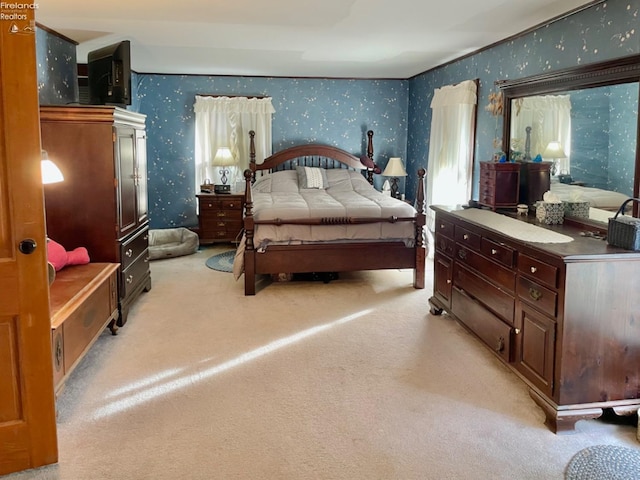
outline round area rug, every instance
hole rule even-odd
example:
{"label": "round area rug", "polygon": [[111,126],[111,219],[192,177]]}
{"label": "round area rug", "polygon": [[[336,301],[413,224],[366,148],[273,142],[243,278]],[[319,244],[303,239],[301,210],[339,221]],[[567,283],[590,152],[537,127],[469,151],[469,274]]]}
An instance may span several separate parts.
{"label": "round area rug", "polygon": [[567,467],[565,473],[566,480],[630,480],[640,478],[640,450],[627,447],[608,445],[598,445],[583,449],[574,455]]}
{"label": "round area rug", "polygon": [[237,251],[233,250],[217,254],[212,256],[206,260],[206,266],[210,268],[218,271],[227,272],[233,272],[233,262],[236,252]]}

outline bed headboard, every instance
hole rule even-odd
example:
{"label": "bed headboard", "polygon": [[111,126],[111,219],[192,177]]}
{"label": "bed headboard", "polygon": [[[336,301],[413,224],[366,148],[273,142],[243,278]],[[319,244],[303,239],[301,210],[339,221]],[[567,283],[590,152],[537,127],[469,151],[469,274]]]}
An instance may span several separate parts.
{"label": "bed headboard", "polygon": [[[250,169],[253,182],[257,175],[277,171],[294,169],[298,166],[317,167],[328,169],[343,168],[361,171],[366,171],[369,183],[373,184],[373,168],[368,168],[359,157],[336,147],[318,144],[310,144],[295,146],[279,151],[264,159],[262,163],[256,163],[255,144],[255,133],[252,129],[249,133],[250,139]],[[368,140],[366,160],[369,165],[373,164],[373,131],[367,131]]]}

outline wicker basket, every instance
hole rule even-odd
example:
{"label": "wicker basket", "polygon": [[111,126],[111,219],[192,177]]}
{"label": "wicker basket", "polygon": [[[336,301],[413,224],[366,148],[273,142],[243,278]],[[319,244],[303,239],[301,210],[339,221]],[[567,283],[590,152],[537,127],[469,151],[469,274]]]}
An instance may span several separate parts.
{"label": "wicker basket", "polygon": [[634,201],[640,203],[640,199],[634,198],[628,198],[619,208],[614,217],[609,219],[607,241],[611,245],[629,250],[640,251],[640,219],[635,217],[625,216],[623,212],[629,202]]}

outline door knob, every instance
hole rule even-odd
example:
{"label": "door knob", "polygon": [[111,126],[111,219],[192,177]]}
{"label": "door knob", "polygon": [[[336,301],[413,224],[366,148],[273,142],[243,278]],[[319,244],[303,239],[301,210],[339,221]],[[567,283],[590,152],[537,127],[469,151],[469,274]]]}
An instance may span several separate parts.
{"label": "door knob", "polygon": [[23,239],[19,244],[19,248],[20,252],[27,255],[32,253],[36,250],[37,245],[36,241],[32,239]]}

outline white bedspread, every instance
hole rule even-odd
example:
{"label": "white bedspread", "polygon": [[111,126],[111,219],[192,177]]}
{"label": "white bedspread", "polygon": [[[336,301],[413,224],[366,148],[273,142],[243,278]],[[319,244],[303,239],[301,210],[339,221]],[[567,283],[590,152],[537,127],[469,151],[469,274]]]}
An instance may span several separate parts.
{"label": "white bedspread", "polygon": [[612,191],[589,187],[584,187],[576,185],[565,184],[554,181],[551,185],[551,192],[555,194],[563,201],[588,201],[591,207],[612,210],[617,210],[624,201],[629,198],[627,195]]}
{"label": "white bedspread", "polygon": [[[327,188],[302,189],[298,187],[295,171],[276,172],[258,180],[252,189],[253,205],[253,215],[256,220],[271,220],[278,219],[287,220],[335,217],[360,217],[382,219],[393,217],[415,217],[416,211],[410,204],[383,194],[374,189],[360,173],[343,169],[326,170],[328,182]],[[294,244],[324,242],[376,241],[380,240],[402,241],[409,246],[413,246],[415,242],[415,227],[413,221],[392,223],[382,222],[348,225],[256,225],[254,236],[254,245],[257,251],[263,251],[273,244]],[[243,245],[240,246],[234,265],[234,272],[237,278],[242,270],[241,266]]]}

